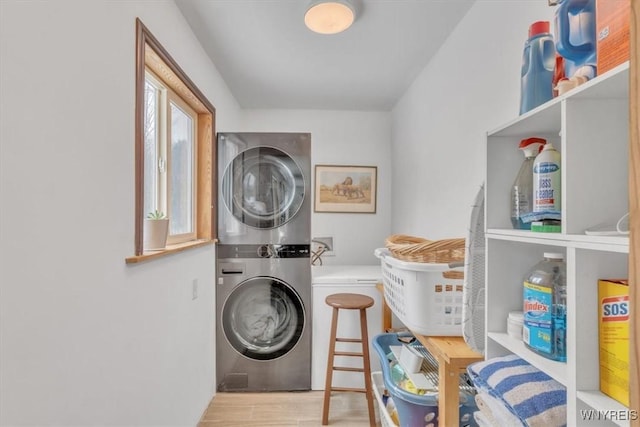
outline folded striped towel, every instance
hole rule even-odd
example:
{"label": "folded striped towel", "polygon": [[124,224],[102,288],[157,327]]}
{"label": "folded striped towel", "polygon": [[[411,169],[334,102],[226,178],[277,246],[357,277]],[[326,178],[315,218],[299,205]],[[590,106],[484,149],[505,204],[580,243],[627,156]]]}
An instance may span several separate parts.
{"label": "folded striped towel", "polygon": [[566,388],[516,355],[495,358],[473,364],[467,368],[468,373],[477,388],[498,399],[527,426],[532,427],[542,426],[547,427],[561,427],[566,425]]}

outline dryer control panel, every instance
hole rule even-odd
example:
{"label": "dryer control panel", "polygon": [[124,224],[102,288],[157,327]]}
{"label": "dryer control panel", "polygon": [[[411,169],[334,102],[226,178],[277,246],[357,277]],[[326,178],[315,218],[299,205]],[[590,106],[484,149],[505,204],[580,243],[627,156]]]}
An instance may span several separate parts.
{"label": "dryer control panel", "polygon": [[218,259],[222,259],[241,258],[245,259],[258,258],[310,258],[310,245],[306,244],[253,244],[246,245],[218,245],[217,252]]}

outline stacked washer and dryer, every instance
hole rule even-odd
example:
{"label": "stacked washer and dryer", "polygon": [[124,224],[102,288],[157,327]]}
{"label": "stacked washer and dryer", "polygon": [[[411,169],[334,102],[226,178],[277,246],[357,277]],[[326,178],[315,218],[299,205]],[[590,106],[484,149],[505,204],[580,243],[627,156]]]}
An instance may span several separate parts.
{"label": "stacked washer and dryer", "polygon": [[216,343],[218,391],[256,391],[309,390],[311,385],[311,274],[310,257],[311,223],[311,156],[310,133],[219,133],[218,138],[219,179],[217,271],[216,299],[217,309]]}

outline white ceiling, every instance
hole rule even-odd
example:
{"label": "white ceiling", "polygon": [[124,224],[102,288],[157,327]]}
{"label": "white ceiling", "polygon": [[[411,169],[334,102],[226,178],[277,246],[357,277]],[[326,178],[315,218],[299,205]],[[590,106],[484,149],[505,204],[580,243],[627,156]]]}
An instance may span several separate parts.
{"label": "white ceiling", "polygon": [[303,19],[309,0],[174,0],[243,108],[360,110],[365,111],[389,111],[445,40],[475,0],[359,0],[359,13],[353,26],[343,33],[332,35],[321,35],[312,32],[305,27]]}

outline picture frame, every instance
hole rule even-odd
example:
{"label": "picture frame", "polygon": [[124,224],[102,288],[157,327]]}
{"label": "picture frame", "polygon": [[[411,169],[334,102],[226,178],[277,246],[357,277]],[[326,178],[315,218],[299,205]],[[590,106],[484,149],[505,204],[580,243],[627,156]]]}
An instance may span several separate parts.
{"label": "picture frame", "polygon": [[339,213],[376,213],[377,195],[377,166],[337,165],[315,165],[314,212]]}

